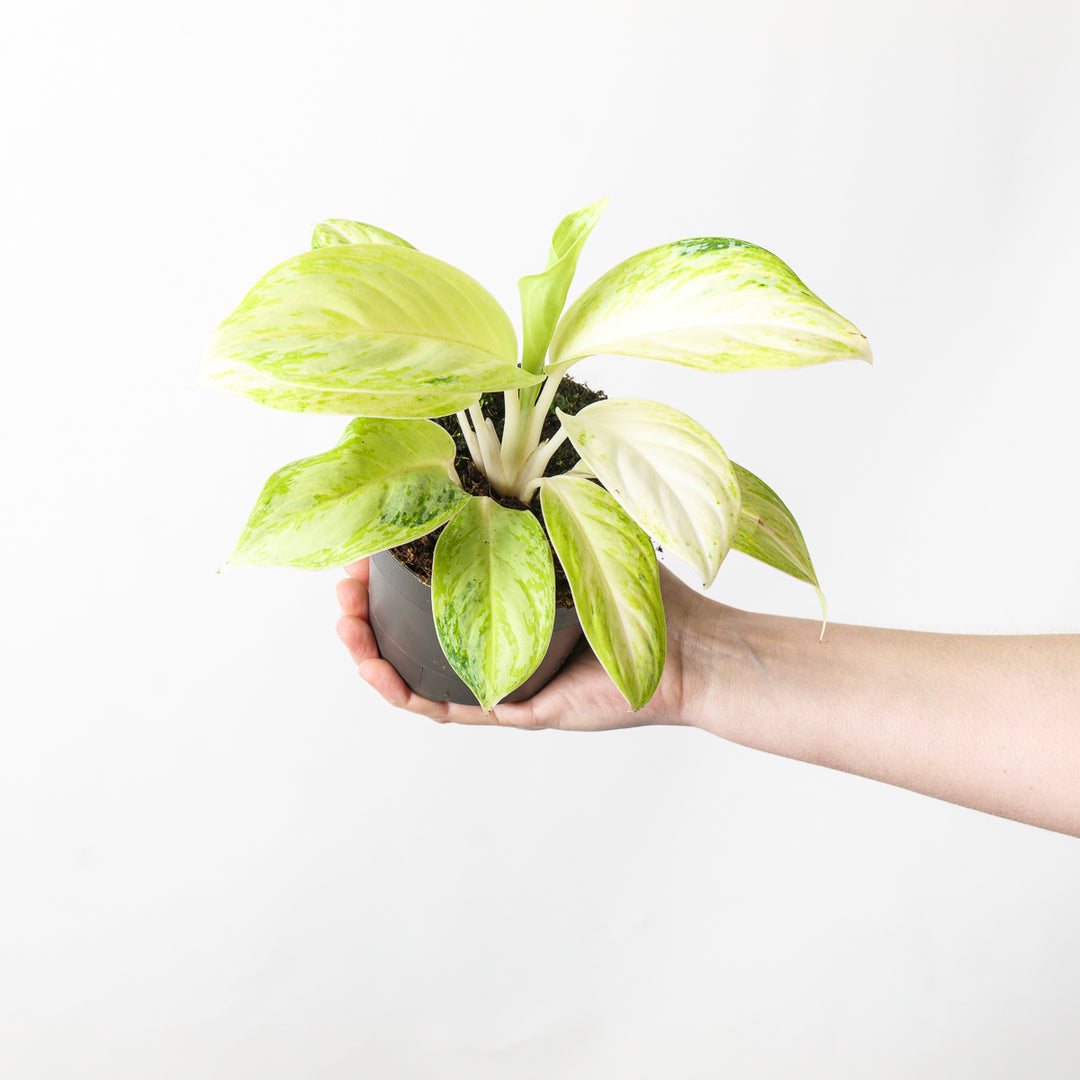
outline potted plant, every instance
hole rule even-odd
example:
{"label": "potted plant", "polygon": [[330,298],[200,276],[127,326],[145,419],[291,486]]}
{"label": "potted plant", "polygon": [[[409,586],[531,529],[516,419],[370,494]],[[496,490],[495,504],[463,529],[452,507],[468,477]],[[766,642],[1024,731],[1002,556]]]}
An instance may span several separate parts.
{"label": "potted plant", "polygon": [[[632,256],[602,276],[563,311],[580,252],[607,200],[567,215],[556,228],[545,270],[520,280],[523,338],[520,355],[511,321],[492,296],[470,277],[382,229],[342,219],[324,220],[315,230],[311,249],[268,271],[214,334],[202,372],[205,380],[275,408],[353,416],[335,448],[285,466],[269,478],[245,526],[229,564],[276,564],[325,569],[437,534],[431,571],[430,616],[445,659],[486,711],[527,682],[547,655],[556,615],[556,561],[566,577],[578,619],[589,644],[634,711],[650,700],[664,669],[666,635],[654,542],[687,561],[708,586],[732,547],[820,588],[797,522],[773,490],[726,455],[714,437],[693,419],[663,403],[601,397],[575,412],[558,406],[562,380],[577,361],[597,353],[646,357],[710,371],[799,366],[844,358],[872,359],[864,335],[812,293],[778,257],[748,242],[711,237],[677,241]],[[466,468],[483,482],[467,492],[461,474]],[[567,470],[551,466],[560,451],[576,462]]]}

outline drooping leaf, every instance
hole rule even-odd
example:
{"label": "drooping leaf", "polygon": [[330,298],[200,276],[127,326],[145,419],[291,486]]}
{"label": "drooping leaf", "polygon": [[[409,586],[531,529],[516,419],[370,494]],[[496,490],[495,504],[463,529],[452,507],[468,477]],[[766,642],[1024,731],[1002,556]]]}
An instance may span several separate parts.
{"label": "drooping leaf", "polygon": [[733,467],[717,440],[695,420],[668,406],[644,400],[610,399],[593,403],[573,416],[557,413],[576,450],[616,500],[646,533],[698,570],[705,587],[712,583],[739,527],[740,491]]}
{"label": "drooping leaf", "polygon": [[432,573],[432,604],[438,638],[449,663],[475,695],[485,712],[527,679],[543,660],[551,637],[554,617],[555,578],[551,552],[543,529],[532,513],[503,507],[488,497],[472,498],[443,530],[436,545]]}
{"label": "drooping leaf", "polygon": [[738,530],[733,545],[735,549],[813,586],[817,593],[824,618],[826,614],[826,602],[818,581],[807,546],[795,517],[773,489],[748,470],[736,463],[732,463],[741,493],[741,510]]}
{"label": "drooping leaf", "polygon": [[666,654],[666,629],[655,553],[649,539],[606,490],[589,480],[565,474],[544,479],[539,490],[546,528],[569,583],[584,634],[600,662],[634,711],[644,706],[655,692],[663,671]]}
{"label": "drooping leaf", "polygon": [[423,536],[448,520],[470,497],[458,485],[453,469],[455,448],[452,436],[432,421],[359,418],[350,423],[338,445],[324,453],[289,464],[272,475],[262,490],[229,563],[234,564],[276,564],[323,570]]}
{"label": "drooping leaf", "polygon": [[449,415],[467,408],[479,398],[476,392],[419,394],[384,392],[363,393],[323,391],[270,378],[250,365],[219,359],[204,364],[199,380],[206,385],[228,390],[246,397],[260,405],[288,411],[394,418],[428,418]]}
{"label": "drooping leaf", "polygon": [[395,234],[375,226],[340,218],[330,218],[319,222],[314,228],[311,246],[314,249],[344,244],[380,244],[395,245],[416,250],[414,246]]}
{"label": "drooping leaf", "polygon": [[309,251],[290,259],[265,275],[216,331],[210,345],[208,364],[212,370],[245,363],[269,378],[322,392],[447,394],[475,393],[532,385],[541,377],[523,372],[516,364],[516,340],[510,321],[493,297],[464,273],[421,252],[399,246],[372,244],[333,246]]}
{"label": "drooping leaf", "polygon": [[519,279],[523,325],[523,342],[522,365],[525,370],[540,373],[543,369],[545,355],[575,272],[579,256],[584,244],[607,204],[606,198],[565,216],[555,230],[545,271]]}
{"label": "drooping leaf", "polygon": [[588,288],[569,308],[556,329],[550,349],[550,368],[555,368],[594,354],[616,354],[661,359],[711,371],[764,367],[790,367],[848,358],[872,360],[867,341],[854,325],[823,303],[778,257],[755,245],[729,238],[700,238],[667,244],[636,255],[615,267]]}

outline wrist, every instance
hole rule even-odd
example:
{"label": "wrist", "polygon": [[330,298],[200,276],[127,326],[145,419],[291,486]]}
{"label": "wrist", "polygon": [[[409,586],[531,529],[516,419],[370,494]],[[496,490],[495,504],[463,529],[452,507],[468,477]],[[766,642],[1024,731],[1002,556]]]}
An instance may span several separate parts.
{"label": "wrist", "polygon": [[820,622],[744,611],[702,598],[704,602],[689,624],[683,648],[686,659],[684,721],[719,737],[761,750],[805,759],[813,753],[813,733],[804,721],[801,705],[811,691],[807,680],[821,660]]}

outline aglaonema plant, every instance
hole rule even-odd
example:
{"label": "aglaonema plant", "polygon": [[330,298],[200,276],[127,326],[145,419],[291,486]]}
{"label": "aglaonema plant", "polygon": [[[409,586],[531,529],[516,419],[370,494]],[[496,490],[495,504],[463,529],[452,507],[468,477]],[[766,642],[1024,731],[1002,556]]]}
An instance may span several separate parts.
{"label": "aglaonema plant", "polygon": [[[527,679],[545,655],[556,609],[553,549],[568,581],[587,642],[634,711],[655,692],[665,664],[666,636],[655,543],[693,566],[708,587],[730,548],[740,550],[820,589],[805,542],[793,516],[771,487],[728,458],[716,439],[696,421],[664,403],[626,399],[600,400],[561,420],[556,435],[542,440],[542,427],[564,376],[580,359],[601,354],[651,358],[712,372],[801,366],[845,358],[872,359],[865,336],[816,296],[776,255],[745,241],[710,237],[677,241],[634,255],[603,275],[563,310],[581,250],[607,200],[571,213],[557,225],[544,271],[519,280],[524,344],[519,355],[513,325],[496,300],[472,278],[382,229],[338,218],[315,228],[311,249],[268,271],[214,334],[204,367],[204,380],[278,409],[353,416],[336,447],[285,466],[267,480],[229,563],[336,567],[442,530],[435,547],[430,594],[435,624],[445,657],[486,711]],[[455,469],[455,440],[433,419],[455,415],[473,461],[490,483],[492,497],[466,494]],[[568,438],[581,460],[567,473],[545,475],[555,451]],[[502,392],[502,431],[483,412],[482,395]],[[513,497],[543,513],[502,505],[499,497]]]}

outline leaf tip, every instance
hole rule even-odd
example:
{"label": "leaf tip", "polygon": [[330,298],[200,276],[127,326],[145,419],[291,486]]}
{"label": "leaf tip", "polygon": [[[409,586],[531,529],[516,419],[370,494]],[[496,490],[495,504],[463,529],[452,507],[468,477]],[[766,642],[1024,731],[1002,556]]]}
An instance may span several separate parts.
{"label": "leaf tip", "polygon": [[821,632],[819,636],[819,643],[823,643],[827,624],[827,603],[823,592],[820,587],[815,582],[814,586],[821,607],[822,615],[822,623]]}

